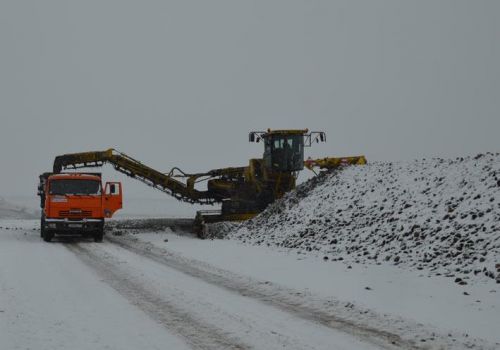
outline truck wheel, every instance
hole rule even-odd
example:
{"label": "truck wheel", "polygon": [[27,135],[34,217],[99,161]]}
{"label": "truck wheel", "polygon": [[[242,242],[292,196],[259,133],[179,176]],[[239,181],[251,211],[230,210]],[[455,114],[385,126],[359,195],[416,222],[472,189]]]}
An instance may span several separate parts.
{"label": "truck wheel", "polygon": [[44,230],[43,236],[43,240],[46,242],[51,242],[52,238],[54,237],[54,233],[46,230]]}
{"label": "truck wheel", "polygon": [[103,240],[104,233],[103,230],[98,230],[100,231],[96,231],[94,235],[94,241],[97,242],[102,242]]}
{"label": "truck wheel", "polygon": [[40,228],[40,237],[43,238],[44,238],[46,230],[45,227],[45,220],[43,216],[41,217]]}

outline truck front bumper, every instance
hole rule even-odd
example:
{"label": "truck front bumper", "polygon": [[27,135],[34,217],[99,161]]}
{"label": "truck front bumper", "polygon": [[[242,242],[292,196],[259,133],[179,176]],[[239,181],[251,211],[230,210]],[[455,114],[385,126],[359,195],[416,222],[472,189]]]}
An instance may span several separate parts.
{"label": "truck front bumper", "polygon": [[88,231],[102,230],[104,225],[104,219],[60,219],[46,218],[44,221],[46,230],[62,232]]}

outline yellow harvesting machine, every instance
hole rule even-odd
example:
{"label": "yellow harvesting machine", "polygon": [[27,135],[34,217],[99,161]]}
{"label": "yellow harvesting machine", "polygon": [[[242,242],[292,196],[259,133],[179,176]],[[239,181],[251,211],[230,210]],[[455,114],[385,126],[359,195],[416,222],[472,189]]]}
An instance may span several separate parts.
{"label": "yellow harvesting machine", "polygon": [[[201,204],[221,204],[221,210],[199,211],[196,216],[195,225],[197,232],[201,235],[205,224],[222,221],[234,221],[250,219],[262,211],[271,203],[280,198],[287,192],[295,188],[297,175],[305,166],[309,169],[332,169],[347,165],[366,164],[365,156],[335,158],[311,159],[304,160],[304,149],[316,142],[326,142],[325,132],[311,132],[307,129],[293,130],[271,130],[265,131],[252,131],[249,135],[249,142],[262,142],[264,146],[263,158],[250,159],[248,166],[216,169],[201,173],[189,174],[175,167],[168,174],[157,171],[126,155],[113,149],[102,151],[68,154],[57,156],[54,161],[53,169],[54,173],[59,173],[64,169],[74,169],[92,167],[99,167],[106,163],[111,163],[116,170],[158,189],[182,201]],[[206,180],[206,189],[202,190],[196,188],[196,184]]]}

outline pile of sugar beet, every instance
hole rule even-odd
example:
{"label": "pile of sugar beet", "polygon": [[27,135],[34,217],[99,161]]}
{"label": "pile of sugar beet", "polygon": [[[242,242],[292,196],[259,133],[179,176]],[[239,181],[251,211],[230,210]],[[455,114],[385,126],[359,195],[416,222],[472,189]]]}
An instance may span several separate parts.
{"label": "pile of sugar beet", "polygon": [[456,283],[462,285],[475,282],[500,283],[500,153],[488,153],[475,156],[452,159],[431,158],[407,162],[373,162],[363,166],[351,166],[329,172],[325,172],[300,185],[297,189],[268,207],[263,213],[251,220],[237,224],[215,224],[208,228],[210,237],[237,239],[250,244],[284,248],[296,253],[316,256],[326,261],[341,261],[347,264],[389,264],[419,270],[430,275],[443,275],[454,279]]}

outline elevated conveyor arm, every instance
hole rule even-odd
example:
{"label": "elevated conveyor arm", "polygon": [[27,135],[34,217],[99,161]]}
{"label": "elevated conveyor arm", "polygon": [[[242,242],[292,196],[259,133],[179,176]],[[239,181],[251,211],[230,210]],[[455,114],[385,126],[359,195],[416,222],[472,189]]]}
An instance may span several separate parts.
{"label": "elevated conveyor arm", "polygon": [[107,163],[112,164],[116,170],[171,195],[180,200],[191,203],[210,204],[223,200],[209,191],[199,191],[194,188],[197,179],[203,177],[209,177],[214,176],[210,173],[194,174],[184,174],[181,176],[187,178],[187,182],[185,183],[174,178],[174,174],[165,174],[153,169],[130,157],[113,149],[109,149],[104,151],[78,153],[61,155],[56,157],[54,161],[53,168],[54,173],[58,173],[67,168],[74,169],[90,167],[99,167]]}
{"label": "elevated conveyor arm", "polygon": [[318,159],[312,159],[310,158],[305,161],[304,162],[305,167],[314,172],[314,168],[320,168],[318,169],[328,170],[337,168],[348,165],[365,165],[367,162],[365,156],[351,156],[347,157],[329,157]]}

